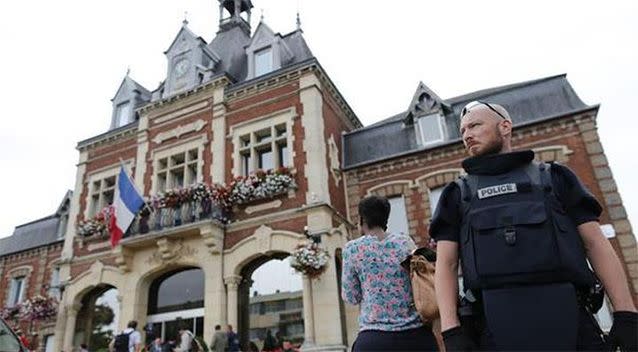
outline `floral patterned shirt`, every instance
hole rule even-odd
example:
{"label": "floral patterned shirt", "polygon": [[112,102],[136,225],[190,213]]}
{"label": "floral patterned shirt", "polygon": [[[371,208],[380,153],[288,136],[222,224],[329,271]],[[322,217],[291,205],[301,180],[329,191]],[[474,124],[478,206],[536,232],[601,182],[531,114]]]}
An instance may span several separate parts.
{"label": "floral patterned shirt", "polygon": [[409,236],[401,234],[389,234],[384,240],[378,240],[376,236],[370,235],[363,236],[347,243],[343,252],[342,297],[347,303],[355,305],[360,303],[360,314],[359,319],[360,331],[366,330],[399,331],[420,327],[423,323],[413,305],[413,299],[409,274],[400,264],[416,247],[413,241]]}

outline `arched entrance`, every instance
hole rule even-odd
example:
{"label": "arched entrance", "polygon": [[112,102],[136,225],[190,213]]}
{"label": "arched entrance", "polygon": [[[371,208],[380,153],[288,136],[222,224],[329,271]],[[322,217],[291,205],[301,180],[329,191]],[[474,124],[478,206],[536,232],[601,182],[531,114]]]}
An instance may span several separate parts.
{"label": "arched entrance", "polygon": [[114,287],[106,284],[96,286],[83,296],[81,300],[81,307],[77,316],[73,341],[73,346],[78,346],[86,343],[91,351],[107,351],[109,343],[116,332],[119,320],[120,309],[120,305],[118,297],[118,290]]}
{"label": "arched entrance", "polygon": [[304,337],[302,284],[302,279],[300,275],[293,272],[288,263],[288,252],[272,252],[271,253],[257,257],[242,267],[240,274],[242,278],[238,290],[238,325],[237,330],[243,350],[247,350],[250,343],[255,343],[261,351],[264,346],[264,342],[268,331],[280,342],[287,339],[294,345],[302,345]]}
{"label": "arched entrance", "polygon": [[196,336],[203,337],[204,331],[204,291],[205,277],[202,269],[195,267],[185,267],[165,273],[153,280],[149,287],[148,310],[147,323],[152,325],[152,333],[147,334],[147,343],[158,336],[164,341],[177,341],[179,327],[183,324]]}

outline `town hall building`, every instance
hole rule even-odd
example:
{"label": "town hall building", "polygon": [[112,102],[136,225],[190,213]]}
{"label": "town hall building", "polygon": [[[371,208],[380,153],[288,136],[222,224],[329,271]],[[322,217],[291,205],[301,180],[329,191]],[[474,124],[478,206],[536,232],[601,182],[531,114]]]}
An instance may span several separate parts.
{"label": "town hall building", "polygon": [[[161,85],[148,89],[126,74],[113,97],[109,131],[79,142],[75,185],[51,216],[17,227],[13,235],[0,241],[0,300],[4,306],[14,305],[35,294],[60,296],[57,319],[35,326],[41,351],[70,351],[81,343],[96,344],[97,308],[107,292],[117,303],[117,331],[132,319],[147,327],[146,333],[166,339],[176,334],[178,324],[186,324],[193,333],[209,343],[216,324],[234,326],[244,347],[251,341],[250,291],[252,273],[269,260],[286,258],[301,244],[313,239],[331,255],[325,271],[316,279],[304,275],[302,292],[295,297],[294,336],[306,351],[344,351],[353,343],[358,327],[358,307],[346,306],[340,297],[341,248],[358,234],[357,204],[365,196],[375,194],[388,197],[392,206],[389,230],[409,234],[419,244],[427,244],[429,221],[442,188],[463,173],[460,164],[466,156],[459,134],[459,113],[464,105],[476,99],[501,104],[509,111],[514,123],[513,148],[534,150],[539,160],[561,162],[574,170],[605,208],[600,223],[626,269],[634,300],[638,298],[638,256],[634,235],[597,132],[596,121],[599,106],[584,104],[563,74],[442,99],[427,85],[419,83],[413,97],[406,97],[405,110],[367,127],[363,125],[307,45],[301,27],[286,35],[275,32],[262,21],[251,29],[251,0],[219,0],[219,28],[210,43],[191,31],[186,20],[164,53],[168,69]],[[113,201],[122,164],[148,201],[121,242],[112,248],[105,226],[105,210]]]}

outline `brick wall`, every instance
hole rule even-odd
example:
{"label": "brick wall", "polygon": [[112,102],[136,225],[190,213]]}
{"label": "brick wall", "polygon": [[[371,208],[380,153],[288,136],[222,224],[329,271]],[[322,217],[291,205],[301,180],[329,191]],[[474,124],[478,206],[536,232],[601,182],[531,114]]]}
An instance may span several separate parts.
{"label": "brick wall", "polygon": [[[613,224],[617,236],[609,240],[620,257],[625,270],[629,275],[630,285],[635,300],[638,301],[638,253],[634,236],[597,133],[595,125],[595,114],[575,115],[515,130],[512,141],[514,149],[540,149],[536,157],[547,161],[556,159],[571,168],[599,201],[604,209],[600,219],[601,224]],[[421,245],[428,239],[427,230],[431,215],[429,201],[428,190],[449,183],[459,175],[462,161],[466,156],[462,144],[458,144],[442,147],[353,169],[346,172],[346,178],[349,218],[354,223],[358,223],[357,208],[359,201],[368,194],[377,194],[387,196],[404,195],[410,235]]]}

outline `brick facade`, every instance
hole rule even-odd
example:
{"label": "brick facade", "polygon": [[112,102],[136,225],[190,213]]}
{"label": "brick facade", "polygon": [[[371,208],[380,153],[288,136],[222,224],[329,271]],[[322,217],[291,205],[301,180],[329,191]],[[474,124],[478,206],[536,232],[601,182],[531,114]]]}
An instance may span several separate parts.
{"label": "brick facade", "polygon": [[[594,114],[586,114],[564,116],[550,121],[513,130],[513,149],[534,149],[538,160],[559,162],[572,169],[603,206],[603,212],[600,218],[600,224],[612,224],[617,236],[609,240],[619,256],[628,275],[634,300],[638,302],[638,257],[635,239],[597,134]],[[428,225],[432,215],[430,209],[428,193],[430,189],[443,186],[457,178],[462,173],[461,162],[466,156],[461,142],[452,145],[412,154],[363,166],[345,171],[350,222],[357,223],[357,206],[360,200],[367,195],[374,194],[385,196],[404,195],[410,234],[418,244],[424,245],[428,239]]]}

